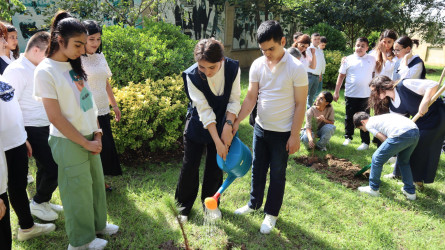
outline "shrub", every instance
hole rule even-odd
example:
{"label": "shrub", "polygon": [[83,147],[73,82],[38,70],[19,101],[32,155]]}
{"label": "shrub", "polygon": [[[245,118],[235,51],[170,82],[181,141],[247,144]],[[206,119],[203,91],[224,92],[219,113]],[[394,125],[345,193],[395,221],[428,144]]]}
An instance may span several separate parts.
{"label": "shrub", "polygon": [[132,150],[135,151],[141,150],[150,152],[163,151],[174,149],[178,146],[177,141],[181,138],[185,119],[187,103],[187,98],[183,88],[183,81],[181,75],[176,75],[172,77],[167,77],[156,81],[148,79],[143,83],[136,84],[131,82],[126,86],[119,89],[113,88],[116,100],[122,112],[122,117],[120,123],[112,122],[112,127],[116,141],[117,151],[121,154]]}
{"label": "shrub", "polygon": [[344,34],[340,31],[325,23],[320,23],[316,25],[304,31],[306,32],[303,33],[311,35],[313,33],[318,33],[322,36],[325,36],[327,39],[327,44],[326,49],[329,50],[337,50],[344,51],[346,48],[346,40]]}
{"label": "shrub", "polygon": [[[369,42],[369,48],[370,50],[374,48],[373,47],[378,44],[380,36],[380,32],[376,31],[373,31],[367,38]],[[374,43],[374,46],[371,46],[373,45]]]}
{"label": "shrub", "polygon": [[146,79],[150,78],[156,80],[161,79],[169,75],[177,74],[182,71],[188,66],[193,64],[193,50],[196,42],[180,32],[180,28],[168,23],[150,21],[147,19],[144,24],[144,28],[114,26],[104,27],[103,32],[103,51],[113,74],[114,82],[120,86],[125,86],[129,82],[142,82]]}
{"label": "shrub", "polygon": [[324,53],[326,61],[326,68],[325,73],[323,76],[323,89],[335,89],[335,87],[338,75],[338,71],[340,67],[342,58],[346,55],[340,51],[326,51],[325,49]]}

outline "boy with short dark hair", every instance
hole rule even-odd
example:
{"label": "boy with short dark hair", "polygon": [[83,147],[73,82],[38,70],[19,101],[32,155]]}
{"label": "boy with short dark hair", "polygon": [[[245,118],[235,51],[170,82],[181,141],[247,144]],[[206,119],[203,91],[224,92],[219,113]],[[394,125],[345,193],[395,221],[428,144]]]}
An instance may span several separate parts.
{"label": "boy with short dark hair", "polygon": [[[368,102],[371,91],[369,87],[376,63],[376,61],[374,57],[366,53],[369,48],[368,38],[364,37],[361,37],[356,40],[355,49],[355,53],[347,57],[341,65],[336,85],[334,96],[334,101],[339,100],[339,94],[343,81],[346,77],[345,86],[345,100],[346,104],[345,125],[345,140],[343,144],[345,146],[349,144],[353,138],[354,131],[353,116],[356,112],[364,111],[369,113]],[[360,135],[362,143],[356,150],[365,150],[369,148],[370,140],[369,132],[360,131]]]}
{"label": "boy with short dark hair", "polygon": [[269,234],[275,225],[283,201],[286,171],[288,156],[299,150],[300,146],[299,134],[304,118],[306,107],[307,90],[308,81],[307,74],[301,62],[289,54],[284,48],[286,41],[280,24],[273,19],[262,23],[258,29],[257,40],[263,55],[252,63],[249,74],[249,87],[247,95],[242,105],[241,110],[233,126],[234,134],[238,129],[240,122],[249,115],[256,103],[258,108],[254,130],[253,147],[253,160],[251,190],[249,203],[245,206],[236,210],[235,214],[245,214],[258,209],[262,206],[268,170],[270,169],[270,182],[264,211],[266,215],[259,231],[264,234]]}
{"label": "boy with short dark hair", "polygon": [[375,151],[372,157],[371,170],[369,178],[369,186],[359,187],[358,191],[374,196],[379,196],[379,191],[380,179],[383,165],[392,156],[397,155],[397,165],[400,169],[404,185],[401,192],[410,200],[416,200],[416,195],[410,165],[410,160],[411,154],[417,145],[419,138],[419,130],[416,124],[408,118],[399,114],[391,113],[370,117],[370,115],[364,112],[358,112],[353,116],[354,126],[362,130],[370,132],[382,142],[381,146]]}
{"label": "boy with short dark hair", "polygon": [[317,58],[317,64],[319,63],[321,68],[321,72],[316,96],[317,94],[318,96],[321,92],[323,87],[323,76],[325,73],[326,66],[326,62],[324,52],[324,50],[327,44],[327,39],[325,36],[321,36],[320,38],[320,42],[318,46],[320,53],[321,51],[322,57],[321,56],[319,60]]}

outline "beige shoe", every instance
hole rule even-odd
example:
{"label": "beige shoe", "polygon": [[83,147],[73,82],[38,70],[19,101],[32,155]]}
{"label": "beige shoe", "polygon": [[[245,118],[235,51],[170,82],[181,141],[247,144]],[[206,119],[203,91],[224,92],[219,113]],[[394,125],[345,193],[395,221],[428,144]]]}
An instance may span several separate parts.
{"label": "beige shoe", "polygon": [[51,223],[45,224],[34,223],[34,226],[29,229],[23,230],[19,228],[17,236],[18,241],[25,241],[38,236],[54,231],[56,227],[55,224]]}

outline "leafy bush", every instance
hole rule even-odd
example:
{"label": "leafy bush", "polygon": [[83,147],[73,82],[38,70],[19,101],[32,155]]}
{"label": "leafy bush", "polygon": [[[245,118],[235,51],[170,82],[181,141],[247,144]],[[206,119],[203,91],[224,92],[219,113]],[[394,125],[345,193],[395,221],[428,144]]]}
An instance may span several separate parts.
{"label": "leafy bush", "polygon": [[114,26],[104,27],[103,32],[103,51],[113,74],[114,82],[120,86],[126,86],[128,82],[141,82],[149,78],[156,80],[164,78],[166,76],[177,74],[193,63],[193,50],[196,42],[180,32],[180,29],[174,25],[162,22],[154,22],[147,19],[144,24],[144,28]]}
{"label": "leafy bush", "polygon": [[344,51],[346,48],[346,40],[344,34],[340,31],[325,23],[320,23],[304,31],[305,34],[319,33],[321,36],[325,36],[327,38],[327,42],[326,49],[329,50],[337,50]]}
{"label": "leafy bush", "polygon": [[187,104],[187,98],[183,88],[183,81],[181,75],[176,75],[172,77],[168,77],[155,81],[148,79],[142,83],[135,84],[131,82],[126,86],[119,89],[113,88],[116,100],[122,112],[122,117],[119,123],[112,122],[112,128],[116,142],[117,150],[120,154],[133,150],[141,150],[150,152],[171,150],[178,146],[176,142],[181,138],[184,124]]}
{"label": "leafy bush", "polygon": [[324,51],[326,62],[326,68],[325,73],[323,76],[323,89],[335,89],[335,87],[338,75],[338,71],[340,67],[342,58],[346,55],[340,51],[328,51]]}
{"label": "leafy bush", "polygon": [[[373,47],[378,44],[378,43],[380,36],[380,32],[376,31],[373,31],[367,38],[369,42],[369,48],[370,50],[374,48]],[[372,46],[373,45],[374,43],[374,46]]]}

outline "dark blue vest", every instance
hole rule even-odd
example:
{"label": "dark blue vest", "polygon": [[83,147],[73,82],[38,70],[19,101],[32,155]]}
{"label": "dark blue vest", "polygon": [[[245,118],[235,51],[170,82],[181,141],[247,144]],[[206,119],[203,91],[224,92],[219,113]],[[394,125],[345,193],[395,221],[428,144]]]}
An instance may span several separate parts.
{"label": "dark blue vest", "polygon": [[187,80],[187,75],[195,87],[203,93],[209,105],[213,110],[216,116],[216,125],[219,136],[221,135],[223,127],[225,123],[227,107],[231,93],[233,83],[238,73],[239,67],[239,62],[229,58],[225,58],[224,63],[225,63],[224,68],[225,69],[224,76],[225,80],[224,87],[224,94],[221,96],[214,95],[209,86],[205,74],[204,74],[198,70],[198,64],[196,63],[182,73],[186,94],[190,101],[188,106],[187,117],[184,133],[185,136],[195,142],[205,144],[212,143],[213,141],[209,131],[205,129],[199,117],[196,107],[194,109],[191,104],[192,101],[188,93]]}
{"label": "dark blue vest", "polygon": [[416,57],[407,65],[408,67],[409,68],[410,68],[419,63],[422,63],[422,68],[423,66],[421,74],[420,79],[426,79],[426,71],[423,61],[420,57]]}
{"label": "dark blue vest", "polygon": [[[414,116],[416,115],[419,109],[419,106],[423,98],[423,96],[416,93],[405,87],[402,80],[396,87],[396,89],[400,97],[401,102],[399,107],[397,108],[394,107],[390,101],[390,110],[397,113],[405,115]],[[437,110],[445,108],[442,98],[439,97],[429,108],[428,112],[424,116],[419,118],[416,123],[419,129],[432,129],[436,127],[440,122],[440,118],[437,114]]]}
{"label": "dark blue vest", "polygon": [[4,71],[9,64],[5,62],[1,57],[0,59],[0,72],[1,76],[4,72]]}

